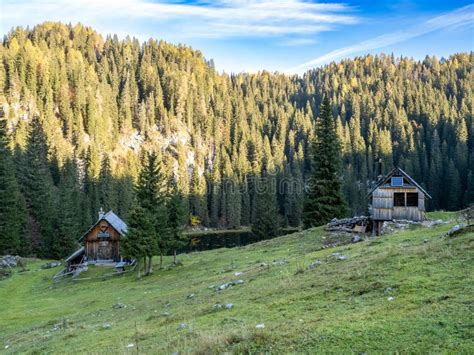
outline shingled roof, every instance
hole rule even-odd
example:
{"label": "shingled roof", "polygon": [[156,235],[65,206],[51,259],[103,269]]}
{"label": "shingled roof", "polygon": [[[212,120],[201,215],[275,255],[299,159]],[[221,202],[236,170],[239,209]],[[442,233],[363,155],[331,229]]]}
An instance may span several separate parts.
{"label": "shingled roof", "polygon": [[95,224],[91,226],[88,231],[83,234],[79,240],[80,241],[82,241],[87,234],[101,221],[104,220],[106,221],[122,236],[126,234],[128,230],[128,228],[125,222],[121,219],[111,210],[105,214],[101,215]]}
{"label": "shingled roof", "polygon": [[371,196],[376,189],[383,185],[387,183],[392,176],[402,176],[406,178],[411,184],[415,186],[421,191],[429,198],[431,199],[431,196],[412,178],[405,172],[400,168],[399,169],[398,167],[393,169],[385,176],[376,183],[373,188],[369,191],[368,196]]}

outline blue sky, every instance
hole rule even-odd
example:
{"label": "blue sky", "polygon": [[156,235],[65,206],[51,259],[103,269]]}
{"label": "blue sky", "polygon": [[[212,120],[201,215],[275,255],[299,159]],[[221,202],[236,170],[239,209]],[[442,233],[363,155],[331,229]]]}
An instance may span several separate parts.
{"label": "blue sky", "polygon": [[332,61],[372,53],[392,53],[422,59],[426,54],[446,57],[455,52],[474,50],[474,6],[471,1],[349,0],[328,0],[323,1],[300,0],[194,0],[190,1],[162,0],[0,0],[0,31],[5,35],[14,25],[30,26],[49,20],[75,23],[79,22],[91,26],[103,34],[115,33],[122,37],[129,35],[145,40],[151,37],[189,45],[202,51],[207,59],[214,59],[217,70],[229,72],[268,70],[292,73],[301,73],[310,68],[320,66]]}

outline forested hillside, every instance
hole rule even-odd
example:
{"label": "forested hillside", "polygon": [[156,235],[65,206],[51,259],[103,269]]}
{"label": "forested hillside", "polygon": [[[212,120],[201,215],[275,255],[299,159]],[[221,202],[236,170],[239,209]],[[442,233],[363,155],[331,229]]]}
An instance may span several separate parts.
{"label": "forested hillside", "polygon": [[101,207],[114,210],[126,221],[134,198],[133,183],[137,176],[141,153],[147,149],[156,151],[169,180],[175,180],[187,203],[192,220],[205,226],[232,228],[252,224],[258,204],[255,181],[264,172],[270,172],[278,188],[273,199],[282,225],[297,226],[301,220],[304,181],[309,169],[308,141],[313,135],[314,118],[324,95],[330,99],[343,154],[343,187],[351,213],[365,213],[367,187],[377,174],[375,160],[382,159],[384,172],[399,165],[430,191],[430,209],[458,209],[474,201],[473,53],[456,54],[445,60],[427,57],[423,62],[383,55],[363,57],[331,64],[298,76],[268,73],[231,75],[218,73],[199,51],[152,40],[142,43],[134,39],[104,38],[89,27],[46,23],[32,29],[16,28],[5,37],[0,47],[0,102],[3,117],[0,134],[0,254],[7,252],[59,257],[74,247],[79,232],[87,229]]}

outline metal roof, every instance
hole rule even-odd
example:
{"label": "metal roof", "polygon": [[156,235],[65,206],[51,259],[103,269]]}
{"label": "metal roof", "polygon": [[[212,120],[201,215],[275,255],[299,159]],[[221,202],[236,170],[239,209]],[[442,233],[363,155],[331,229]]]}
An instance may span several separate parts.
{"label": "metal roof", "polygon": [[80,248],[72,254],[66,259],[66,262],[68,262],[74,259],[82,254],[84,254],[85,250],[85,249],[86,248],[82,247]]}
{"label": "metal roof", "polygon": [[401,175],[408,179],[409,181],[421,191],[429,198],[431,199],[431,196],[412,178],[405,172],[400,168],[394,168],[383,178],[378,181],[373,188],[369,191],[368,196],[372,195],[373,192],[378,188],[387,182],[392,176],[397,175]]}
{"label": "metal roof", "polygon": [[122,220],[111,210],[103,216],[103,220],[104,218],[110,224],[122,235],[126,234],[128,230],[126,223]]}
{"label": "metal roof", "polygon": [[82,241],[85,236],[97,225],[100,221],[105,220],[122,236],[126,234],[128,230],[128,228],[125,222],[118,217],[111,209],[110,211],[105,214],[102,214],[99,218],[94,225],[91,226],[88,231],[83,234],[79,240],[80,241]]}

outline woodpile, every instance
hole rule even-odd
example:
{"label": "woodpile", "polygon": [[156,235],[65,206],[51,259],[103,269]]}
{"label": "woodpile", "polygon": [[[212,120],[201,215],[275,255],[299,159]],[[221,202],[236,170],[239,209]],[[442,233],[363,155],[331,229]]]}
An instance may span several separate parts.
{"label": "woodpile", "polygon": [[325,230],[332,232],[338,232],[361,233],[365,233],[369,231],[371,224],[370,218],[366,216],[355,216],[357,217],[338,219],[335,218],[329,222],[326,226]]}

